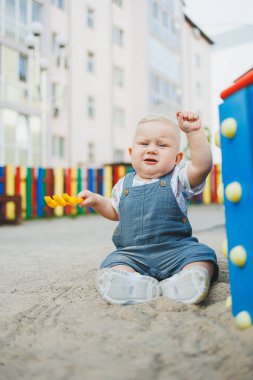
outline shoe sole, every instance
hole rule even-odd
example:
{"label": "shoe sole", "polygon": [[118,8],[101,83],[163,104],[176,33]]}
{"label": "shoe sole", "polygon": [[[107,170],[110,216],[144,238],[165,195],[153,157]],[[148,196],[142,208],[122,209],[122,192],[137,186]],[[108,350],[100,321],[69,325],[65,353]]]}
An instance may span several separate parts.
{"label": "shoe sole", "polygon": [[160,284],[162,291],[163,296],[167,297],[176,301],[188,304],[197,304],[201,302],[206,296],[208,292],[210,281],[208,272],[205,268],[196,265],[182,271],[168,279],[161,281]]}
{"label": "shoe sole", "polygon": [[148,301],[156,298],[161,295],[161,289],[158,281],[154,278],[147,276],[137,274],[120,270],[110,268],[106,268],[99,271],[97,275],[96,283],[97,289],[101,295],[103,299],[109,303],[114,304],[126,304],[124,305],[136,304]]}

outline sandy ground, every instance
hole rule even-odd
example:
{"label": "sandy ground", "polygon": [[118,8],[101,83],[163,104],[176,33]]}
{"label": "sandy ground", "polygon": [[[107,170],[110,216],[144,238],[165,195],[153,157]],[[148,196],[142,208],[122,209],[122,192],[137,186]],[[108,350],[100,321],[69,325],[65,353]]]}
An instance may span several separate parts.
{"label": "sandy ground", "polygon": [[98,216],[31,221],[24,222],[20,227],[6,226],[0,228],[0,380],[38,379],[133,380],[152,380],[156,379],[173,380],[213,380],[253,380],[253,328],[245,331],[237,331],[231,313],[225,309],[225,301],[229,293],[227,265],[220,253],[220,244],[225,236],[223,214],[220,208],[192,207],[190,213],[192,217],[195,234],[200,240],[214,248],[219,256],[221,274],[218,282],[213,285],[207,298],[201,306],[179,304],[164,298],[147,303],[133,306],[112,306],[105,303],[96,292],[94,279],[97,268],[103,257],[114,248],[110,239],[115,224]]}

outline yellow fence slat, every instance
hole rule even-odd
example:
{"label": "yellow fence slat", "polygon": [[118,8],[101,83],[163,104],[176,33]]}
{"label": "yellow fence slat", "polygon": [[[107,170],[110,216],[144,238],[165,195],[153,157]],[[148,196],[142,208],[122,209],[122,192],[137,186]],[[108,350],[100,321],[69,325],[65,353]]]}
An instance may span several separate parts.
{"label": "yellow fence slat", "polygon": [[22,199],[22,218],[25,219],[26,217],[27,200],[26,195],[26,182],[27,168],[23,166],[20,166],[20,191]]}
{"label": "yellow fence slat", "polygon": [[118,168],[118,174],[120,178],[124,177],[126,173],[126,166],[122,165],[121,164]]}
{"label": "yellow fence slat", "polygon": [[203,193],[202,197],[203,203],[204,204],[210,204],[211,202],[211,174],[209,174],[206,179],[206,183]]}
{"label": "yellow fence slat", "polygon": [[[54,172],[54,184],[55,194],[60,195],[62,195],[64,191],[64,170],[61,168],[56,168]],[[63,207],[56,207],[54,210],[55,215],[57,216],[61,216],[64,214],[64,210]]]}
{"label": "yellow fence slat", "polygon": [[112,185],[113,181],[113,177],[112,166],[108,166],[107,164],[104,169],[104,193],[105,197],[111,198]]}
{"label": "yellow fence slat", "polygon": [[[9,195],[15,195],[15,170],[13,166],[11,165],[6,165],[6,194]],[[6,214],[7,220],[14,220],[15,218],[15,206],[13,202],[7,202],[6,207]]]}

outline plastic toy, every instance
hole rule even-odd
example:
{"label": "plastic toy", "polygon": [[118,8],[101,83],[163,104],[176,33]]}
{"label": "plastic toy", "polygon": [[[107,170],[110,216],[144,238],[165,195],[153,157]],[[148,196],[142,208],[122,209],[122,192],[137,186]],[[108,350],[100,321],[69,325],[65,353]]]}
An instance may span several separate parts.
{"label": "plastic toy", "polygon": [[226,228],[228,244],[228,258],[230,286],[232,301],[232,313],[235,318],[235,323],[238,328],[242,330],[252,326],[253,320],[253,253],[252,249],[253,243],[252,225],[253,195],[253,69],[252,69],[235,81],[233,85],[221,93],[221,97],[224,101],[219,107],[221,128],[220,133],[220,139],[222,155],[222,176],[224,184],[225,194],[224,200],[226,219]]}
{"label": "plastic toy", "polygon": [[65,193],[61,195],[46,196],[44,196],[44,199],[46,203],[49,207],[54,208],[58,206],[63,206],[63,207],[67,205],[76,205],[82,203],[84,199],[74,196],[70,196],[69,194]]}

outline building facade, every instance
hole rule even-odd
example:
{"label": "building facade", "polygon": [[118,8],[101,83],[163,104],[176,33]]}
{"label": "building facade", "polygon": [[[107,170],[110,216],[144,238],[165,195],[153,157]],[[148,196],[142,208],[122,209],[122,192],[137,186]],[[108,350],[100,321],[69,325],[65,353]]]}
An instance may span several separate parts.
{"label": "building facade", "polygon": [[[208,68],[203,60],[208,50],[205,37],[191,41],[187,28],[191,27],[183,15],[183,4],[181,0],[79,0],[0,0],[0,164],[6,164],[38,166],[72,166],[100,165],[106,163],[129,161],[128,148],[131,144],[136,124],[140,118],[153,113],[164,113],[175,119],[176,110],[184,108],[202,112],[208,122],[209,104],[203,101],[203,96],[199,97],[193,102],[192,79],[199,76],[207,85],[204,91],[208,92]],[[201,68],[188,63],[195,58],[196,49],[200,49]]]}

